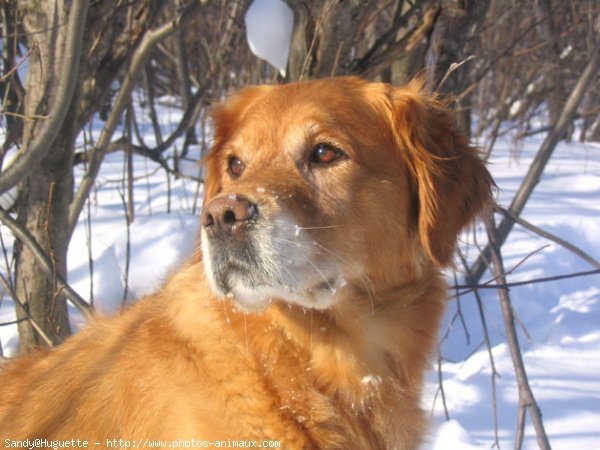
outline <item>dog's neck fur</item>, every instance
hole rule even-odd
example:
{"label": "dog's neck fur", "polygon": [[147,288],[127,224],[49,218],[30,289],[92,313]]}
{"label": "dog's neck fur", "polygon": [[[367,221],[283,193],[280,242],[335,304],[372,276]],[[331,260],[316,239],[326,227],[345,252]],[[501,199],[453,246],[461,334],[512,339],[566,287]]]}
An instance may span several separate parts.
{"label": "dog's neck fur", "polygon": [[[312,444],[318,447],[335,448],[339,446],[347,448],[392,448],[391,442],[411,442],[411,431],[418,435],[426,423],[420,410],[404,411],[402,405],[415,404],[405,398],[420,398],[423,373],[427,367],[429,354],[423,353],[422,348],[433,350],[436,341],[437,327],[443,311],[445,284],[436,270],[426,273],[427,282],[408,284],[389,293],[378,293],[375,300],[349,283],[347,298],[340,299],[344,306],[323,311],[313,310],[276,302],[262,314],[246,314],[228,300],[213,299],[203,306],[222,316],[222,322],[229,324],[237,350],[232,350],[231,359],[241,354],[262,370],[269,384],[265,389],[273,396],[284,419],[295,422],[311,436],[310,429],[319,429],[321,440]],[[407,414],[414,418],[414,430],[394,430],[394,416],[398,414]],[[327,436],[322,430],[340,423],[351,423],[355,429],[333,429]],[[201,271],[200,267],[191,266],[196,282],[203,282],[196,271]],[[207,314],[202,311],[190,312],[183,317],[196,317]],[[355,439],[354,447],[348,447],[348,439]],[[385,413],[372,414],[375,409],[382,409]],[[343,421],[336,419],[346,415]],[[329,441],[322,441],[324,435]]]}

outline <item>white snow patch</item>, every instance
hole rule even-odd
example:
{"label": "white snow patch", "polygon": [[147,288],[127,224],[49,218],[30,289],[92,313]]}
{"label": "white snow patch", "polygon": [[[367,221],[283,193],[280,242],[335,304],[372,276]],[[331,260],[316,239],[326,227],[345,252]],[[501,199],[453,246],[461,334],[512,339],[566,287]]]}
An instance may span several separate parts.
{"label": "white snow patch", "polygon": [[246,13],[245,20],[248,44],[252,52],[257,56],[265,60],[278,69],[282,76],[285,76],[292,34],[294,18],[293,10],[282,0],[254,0]]}
{"label": "white snow patch", "polygon": [[443,423],[438,424],[436,428],[436,438],[431,447],[425,447],[429,450],[444,450],[448,449],[473,450],[479,450],[482,448],[474,443],[469,434],[461,425],[457,420],[450,420]]}
{"label": "white snow patch", "polygon": [[361,380],[361,384],[362,384],[366,386],[377,387],[381,382],[381,377],[374,375],[369,374],[364,376]]}

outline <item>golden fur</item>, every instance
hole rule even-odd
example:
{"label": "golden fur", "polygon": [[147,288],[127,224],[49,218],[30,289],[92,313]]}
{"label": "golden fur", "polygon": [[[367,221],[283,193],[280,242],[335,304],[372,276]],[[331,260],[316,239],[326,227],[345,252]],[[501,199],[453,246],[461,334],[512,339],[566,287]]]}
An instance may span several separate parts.
{"label": "golden fur", "polygon": [[[140,300],[115,318],[100,318],[57,348],[16,358],[0,375],[0,446],[9,438],[85,439],[106,448],[106,439],[227,440],[278,440],[285,449],[417,449],[425,434],[426,419],[420,407],[422,383],[444,308],[446,287],[439,269],[451,263],[457,235],[490,200],[491,178],[466,138],[455,130],[449,111],[415,82],[401,89],[348,77],[243,89],[214,111],[215,141],[207,162],[205,206],[227,196],[243,196],[256,205],[256,223],[244,224],[243,240],[257,239],[253,257],[276,261],[275,267],[246,269],[268,279],[290,278],[265,292],[282,292],[279,298],[264,298],[251,286],[241,286],[239,297],[214,288],[218,260],[221,247],[202,233],[204,261],[191,261],[170,278],[160,292]],[[323,143],[343,151],[342,158],[327,165],[311,162],[312,149]],[[244,162],[243,174],[233,177],[226,168],[232,155]]]}

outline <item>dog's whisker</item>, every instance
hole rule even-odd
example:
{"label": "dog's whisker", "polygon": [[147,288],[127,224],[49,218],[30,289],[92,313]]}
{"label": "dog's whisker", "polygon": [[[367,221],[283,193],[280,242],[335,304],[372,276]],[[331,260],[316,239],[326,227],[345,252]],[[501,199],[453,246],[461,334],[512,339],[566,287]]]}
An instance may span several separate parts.
{"label": "dog's whisker", "polygon": [[340,227],[342,225],[334,225],[314,226],[304,226],[294,225],[294,230],[310,230],[327,229],[331,229]]}
{"label": "dog's whisker", "polygon": [[331,284],[330,282],[320,269],[309,259],[306,259],[306,262],[313,267],[318,274],[322,277],[324,281],[327,285],[333,294],[336,290]]}
{"label": "dog's whisker", "polygon": [[370,301],[371,309],[371,311],[374,315],[375,311],[375,304],[373,296],[377,296],[374,286],[371,279],[366,275],[365,275],[360,278],[363,283]]}
{"label": "dog's whisker", "polygon": [[313,310],[311,309],[309,313],[310,315],[310,340],[309,347],[312,352],[313,346]]}
{"label": "dog's whisker", "polygon": [[[375,301],[374,297],[378,297],[372,281],[368,275],[362,275],[360,278],[361,281],[369,298],[370,303],[372,312],[375,312]],[[349,264],[349,260],[343,257],[336,252],[319,243],[315,241],[309,241],[308,243],[312,245],[317,247],[340,261],[345,264]],[[303,248],[306,246],[304,243],[295,241],[279,237],[278,236],[277,240],[282,243],[291,244]]]}
{"label": "dog's whisker", "polygon": [[289,229],[294,231],[294,236],[299,236],[301,231],[312,230],[317,230],[332,229],[337,228],[342,226],[340,225],[333,225],[311,226],[301,226],[297,224],[293,225],[295,226],[289,228]]}
{"label": "dog's whisker", "polygon": [[318,247],[326,252],[332,256],[340,260],[340,262],[345,263],[349,263],[348,259],[343,257],[337,253],[316,241],[311,241],[311,244]]}
{"label": "dog's whisker", "polygon": [[[361,280],[369,297],[372,312],[374,313],[375,311],[374,299],[373,296],[377,296],[373,283],[369,276],[365,274],[360,277]],[[315,241],[312,241],[312,244],[318,247],[328,253],[332,256],[339,259],[343,263],[349,263],[349,261],[345,258],[323,245]]]}
{"label": "dog's whisker", "polygon": [[247,322],[247,315],[246,311],[243,312],[244,328],[245,338],[246,354],[250,354],[249,345],[248,335]]}
{"label": "dog's whisker", "polygon": [[[321,277],[325,282],[331,291],[335,293],[335,289],[325,275],[311,259],[301,255],[296,256],[302,256],[302,260],[310,265]],[[306,248],[302,243],[287,239],[278,237],[274,240],[281,243],[291,244],[302,248]],[[290,272],[288,268],[288,274],[292,275],[291,270]]]}

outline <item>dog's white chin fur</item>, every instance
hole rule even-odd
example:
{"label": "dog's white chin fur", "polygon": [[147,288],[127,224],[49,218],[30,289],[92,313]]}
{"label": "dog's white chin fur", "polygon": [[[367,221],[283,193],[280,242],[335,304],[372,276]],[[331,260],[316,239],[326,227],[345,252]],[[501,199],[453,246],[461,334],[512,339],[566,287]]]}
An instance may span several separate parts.
{"label": "dog's white chin fur", "polygon": [[321,261],[320,265],[316,263],[316,257],[320,250],[320,246],[298,231],[297,222],[281,214],[266,225],[255,231],[254,237],[256,244],[257,259],[263,262],[263,271],[260,276],[261,282],[254,285],[248,283],[248,278],[234,272],[229,274],[228,287],[226,293],[216,278],[212,252],[216,250],[210,244],[206,231],[202,230],[201,238],[203,259],[209,286],[217,297],[231,299],[242,309],[249,312],[261,312],[277,301],[297,305],[304,308],[323,310],[331,307],[339,300],[346,284],[343,274],[344,268],[336,261]]}
{"label": "dog's white chin fur", "polygon": [[340,287],[346,282],[340,276],[333,286],[327,286],[308,287],[304,289],[293,289],[280,286],[248,286],[234,275],[230,279],[231,285],[229,291],[225,292],[219,288],[210,269],[210,258],[205,258],[205,268],[209,285],[214,294],[218,297],[224,299],[230,299],[243,310],[252,313],[260,313],[276,302],[282,302],[297,305],[305,308],[322,310],[327,309],[335,304],[338,292],[336,286]]}
{"label": "dog's white chin fur", "polygon": [[[324,272],[329,274],[332,270],[317,270],[315,265],[310,263],[285,268],[284,273],[294,273],[293,282],[285,284],[278,281],[281,277],[274,275],[272,284],[249,285],[241,276],[235,273],[230,273],[228,281],[228,290],[224,291],[215,278],[215,271],[213,267],[212,249],[206,232],[202,229],[202,250],[204,266],[209,286],[217,298],[230,299],[243,310],[254,313],[260,313],[276,302],[282,302],[297,305],[305,308],[322,310],[327,309],[334,305],[339,297],[339,292],[347,283],[341,274],[326,276]],[[278,262],[275,267],[285,264],[284,262]],[[304,259],[308,260],[309,256],[305,255]],[[268,252],[272,254],[278,252]]]}
{"label": "dog's white chin fur", "polygon": [[337,295],[337,291],[335,287],[323,286],[307,288],[306,290],[297,292],[276,286],[261,286],[257,287],[245,286],[242,282],[236,283],[234,282],[230,291],[224,296],[230,298],[241,308],[248,312],[259,313],[263,311],[275,302],[282,302],[299,306],[304,308],[321,310],[328,309],[336,303]]}

